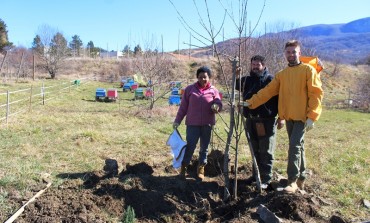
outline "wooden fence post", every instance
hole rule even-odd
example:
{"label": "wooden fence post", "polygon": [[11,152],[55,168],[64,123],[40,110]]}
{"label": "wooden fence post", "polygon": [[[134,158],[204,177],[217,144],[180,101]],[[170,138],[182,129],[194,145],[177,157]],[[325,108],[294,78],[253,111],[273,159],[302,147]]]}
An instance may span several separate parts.
{"label": "wooden fence post", "polygon": [[7,99],[6,114],[6,124],[8,124],[8,121],[10,109],[10,94],[8,89],[7,92]]}
{"label": "wooden fence post", "polygon": [[30,94],[29,107],[29,111],[33,110],[32,109],[32,99],[33,87],[31,84],[30,90]]}
{"label": "wooden fence post", "polygon": [[35,56],[33,53],[33,82],[35,79]]}
{"label": "wooden fence post", "polygon": [[44,106],[45,102],[45,97],[44,86],[44,82],[42,82],[41,95],[42,93],[42,103]]}

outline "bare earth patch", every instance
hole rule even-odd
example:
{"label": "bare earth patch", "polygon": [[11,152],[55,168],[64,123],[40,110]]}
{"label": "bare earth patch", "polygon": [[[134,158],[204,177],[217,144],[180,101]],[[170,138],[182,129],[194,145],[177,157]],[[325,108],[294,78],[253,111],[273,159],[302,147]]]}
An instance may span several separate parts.
{"label": "bare earth patch", "polygon": [[[259,205],[264,205],[284,222],[346,222],[338,216],[325,217],[320,214],[321,204],[315,194],[308,192],[312,189],[308,187],[306,193],[287,194],[271,189],[264,191],[260,194],[256,191],[255,186],[246,184],[244,179],[250,175],[250,168],[243,166],[238,177],[238,199],[225,202],[222,200],[224,191],[222,178],[216,160],[223,159],[211,157],[206,168],[206,179],[202,182],[197,181],[195,177],[196,161],[193,161],[189,169],[189,174],[186,181],[179,179],[176,171],[170,166],[159,166],[153,167],[144,162],[131,165],[127,164],[121,172],[117,173],[118,167],[116,160],[106,160],[106,165],[103,170],[87,173],[64,173],[57,176],[66,180],[59,187],[51,187],[34,202],[29,204],[15,222],[117,222],[121,221],[129,205],[135,210],[136,222],[235,222],[263,222],[257,211]],[[280,186],[284,186],[284,180],[280,180]]]}

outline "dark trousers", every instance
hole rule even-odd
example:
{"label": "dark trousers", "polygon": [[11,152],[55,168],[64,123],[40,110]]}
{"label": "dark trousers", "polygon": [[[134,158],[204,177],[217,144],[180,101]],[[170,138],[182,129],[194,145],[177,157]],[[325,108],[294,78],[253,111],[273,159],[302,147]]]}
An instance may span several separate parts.
{"label": "dark trousers", "polygon": [[200,140],[199,160],[199,164],[204,166],[207,162],[208,148],[210,141],[212,130],[212,126],[210,125],[205,125],[203,126],[187,126],[186,129],[186,136],[187,144],[184,156],[182,163],[184,165],[189,165],[197,145],[198,141]]}
{"label": "dark trousers", "polygon": [[[264,119],[256,118],[257,119],[252,118],[248,118],[246,124],[247,126],[246,131],[248,131],[256,160],[260,172],[261,182],[264,183],[269,183],[272,178],[272,172],[274,160],[274,155],[276,144],[276,118],[268,118]],[[256,122],[263,123],[265,130],[265,136],[258,136],[256,129]],[[255,175],[255,169],[252,174]]]}
{"label": "dark trousers", "polygon": [[286,126],[288,134],[289,140],[289,150],[288,159],[287,174],[289,180],[293,181],[299,178],[302,179],[306,179],[306,168],[305,155],[304,142],[305,128],[304,125],[306,124],[301,121],[286,121]]}

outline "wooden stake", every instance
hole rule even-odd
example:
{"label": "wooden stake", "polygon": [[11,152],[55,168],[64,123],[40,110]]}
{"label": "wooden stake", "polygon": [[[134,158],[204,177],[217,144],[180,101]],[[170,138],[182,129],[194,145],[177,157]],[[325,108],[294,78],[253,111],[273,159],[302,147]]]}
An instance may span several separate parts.
{"label": "wooden stake", "polygon": [[43,193],[47,190],[46,189],[50,187],[51,186],[51,182],[49,182],[46,187],[42,190],[41,190],[35,195],[19,209],[18,210],[18,211],[9,218],[5,223],[12,223],[19,215],[23,213],[24,209],[28,204],[32,202]]}

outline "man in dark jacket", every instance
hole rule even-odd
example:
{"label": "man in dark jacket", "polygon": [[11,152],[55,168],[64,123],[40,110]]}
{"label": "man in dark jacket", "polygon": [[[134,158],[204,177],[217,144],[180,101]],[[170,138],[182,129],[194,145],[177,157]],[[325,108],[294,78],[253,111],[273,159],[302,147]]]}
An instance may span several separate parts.
{"label": "man in dark jacket", "polygon": [[[249,133],[249,135],[260,173],[262,188],[266,189],[270,183],[272,178],[272,171],[274,159],[274,155],[276,140],[276,128],[281,129],[284,124],[284,120],[277,119],[278,107],[278,96],[275,96],[265,103],[254,109],[250,109],[247,107],[243,107],[243,114],[246,119],[246,134]],[[265,65],[265,58],[259,55],[255,55],[251,59],[250,75],[239,78],[240,69],[237,70],[236,90],[242,91],[243,101],[249,99],[261,89],[265,87],[273,78]],[[248,181],[251,182],[255,180],[255,169],[253,175]]]}

